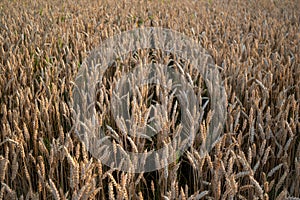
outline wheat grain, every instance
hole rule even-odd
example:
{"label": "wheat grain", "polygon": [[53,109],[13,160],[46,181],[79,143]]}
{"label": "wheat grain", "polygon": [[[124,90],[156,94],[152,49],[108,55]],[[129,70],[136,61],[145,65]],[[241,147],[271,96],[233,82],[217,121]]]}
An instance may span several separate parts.
{"label": "wheat grain", "polygon": [[257,181],[251,176],[248,178],[250,178],[250,182],[253,184],[261,199],[263,199],[263,190]]}
{"label": "wheat grain", "polygon": [[51,179],[49,179],[50,189],[51,187],[51,192],[55,200],[60,200],[60,196],[58,191],[55,185]]}
{"label": "wheat grain", "polygon": [[262,161],[262,166],[264,166],[266,164],[269,154],[271,150],[271,146],[270,146],[265,150],[264,155]]}
{"label": "wheat grain", "polygon": [[2,156],[0,156],[0,170],[1,168],[0,177],[0,181],[3,182],[5,178],[6,170],[7,170],[8,160]]}
{"label": "wheat grain", "polygon": [[277,183],[276,186],[275,190],[278,191],[279,189],[282,185],[287,177],[289,173],[289,172],[290,171],[286,170]]}
{"label": "wheat grain", "polygon": [[[11,172],[12,170],[11,175],[11,180],[13,181],[15,179],[18,172],[19,164],[17,158],[18,160],[18,154],[16,151],[13,155],[13,158],[11,166]],[[0,176],[1,178],[1,174]]]}

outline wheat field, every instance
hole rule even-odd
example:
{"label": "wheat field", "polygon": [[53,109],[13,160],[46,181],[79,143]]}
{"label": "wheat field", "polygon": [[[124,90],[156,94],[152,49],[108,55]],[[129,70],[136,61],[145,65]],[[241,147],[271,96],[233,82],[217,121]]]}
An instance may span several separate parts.
{"label": "wheat field", "polygon": [[[2,0],[0,6],[0,199],[217,199],[300,199],[300,2],[296,0],[291,1],[265,0],[202,0],[198,1],[160,0],[143,1],[79,0],[54,0],[50,2],[39,0],[30,1]],[[166,168],[150,172],[135,173],[125,172],[117,168],[110,168],[91,155],[74,130],[76,120],[72,114],[72,92],[77,74],[82,64],[92,50],[99,46],[106,39],[122,32],[144,27],[163,27],[183,33],[197,42],[208,51],[217,65],[227,94],[226,117],[221,139],[217,141],[213,149],[203,156],[199,151],[202,141],[206,137],[212,114],[207,109],[199,126],[199,130],[191,147]],[[154,148],[160,148],[173,138],[180,125],[180,108],[176,107],[175,99],[149,85],[140,88],[128,104],[132,112],[136,114],[135,125],[142,122],[148,111],[147,101],[150,97],[165,103],[165,112],[171,115],[169,120],[159,115],[163,123],[163,133],[170,133],[149,140],[132,137],[122,138],[111,113],[110,99],[117,80],[121,75],[141,62],[150,63],[154,60],[166,64],[171,63],[192,76],[199,97],[207,95],[203,79],[193,72],[187,63],[174,56],[167,57],[158,50],[142,50],[128,55],[124,59],[114,63],[103,79],[103,85],[99,86],[97,110],[100,124],[104,127],[107,134],[118,138],[122,142],[114,144],[127,151],[144,152]],[[142,103],[136,103],[138,98]]]}

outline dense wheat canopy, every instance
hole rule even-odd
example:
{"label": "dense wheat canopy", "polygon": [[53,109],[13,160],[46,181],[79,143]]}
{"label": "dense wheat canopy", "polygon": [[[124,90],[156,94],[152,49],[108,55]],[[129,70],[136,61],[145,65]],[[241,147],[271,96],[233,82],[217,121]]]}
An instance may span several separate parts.
{"label": "dense wheat canopy", "polygon": [[[300,9],[300,1],[256,0],[245,1],[225,0],[176,1],[166,0],[137,1],[87,0],[66,1],[54,0],[50,2],[40,0],[28,1],[1,0],[0,5],[0,186],[0,199],[300,199]],[[75,80],[80,67],[91,51],[99,46],[108,38],[122,32],[144,27],[161,27],[171,29],[182,33],[199,43],[210,54],[217,65],[227,94],[226,119],[221,138],[210,152],[202,155],[199,148],[207,134],[212,115],[209,104],[203,111],[203,119],[198,125],[197,133],[191,147],[167,167],[152,172],[132,173],[106,166],[90,153],[75,131],[76,119],[72,113],[72,89],[76,87]],[[115,139],[112,143],[126,151],[143,152],[162,147],[171,140],[180,129],[180,118],[183,112],[174,97],[162,89],[149,85],[140,86],[128,101],[128,105],[135,116],[131,126],[144,123],[144,118],[149,115],[149,99],[162,104],[161,108],[167,115],[156,115],[161,121],[160,125],[162,134],[151,138],[139,138],[129,135],[124,137],[116,127],[122,123],[122,119],[115,120],[111,111],[112,107],[110,103],[114,88],[118,87],[117,80],[125,73],[133,69],[140,64],[158,63],[173,66],[176,71],[184,71],[195,85],[193,89],[197,97],[203,102],[209,97],[202,77],[194,72],[189,62],[172,55],[166,55],[158,49],[144,49],[131,53],[111,64],[98,88],[96,109],[99,116],[99,125],[103,126],[105,133]]]}

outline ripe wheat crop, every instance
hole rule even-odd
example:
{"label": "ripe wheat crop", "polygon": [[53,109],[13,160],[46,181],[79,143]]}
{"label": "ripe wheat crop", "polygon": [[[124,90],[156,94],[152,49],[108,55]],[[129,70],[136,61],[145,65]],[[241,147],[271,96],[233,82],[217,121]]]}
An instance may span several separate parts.
{"label": "ripe wheat crop", "polygon": [[[64,1],[54,0],[50,2],[40,0],[30,1],[1,0],[0,5],[0,188],[0,199],[300,199],[300,193],[300,6],[299,1],[258,0],[242,1],[225,0],[175,1],[166,0],[148,1],[100,1],[92,0]],[[212,114],[208,103],[191,147],[173,163],[163,169],[135,174],[106,166],[99,160],[92,156],[75,132],[76,119],[72,114],[72,92],[77,74],[86,57],[106,39],[121,32],[137,28],[154,26],[176,30],[192,38],[208,51],[219,68],[227,96],[227,115],[221,139],[217,141],[211,151],[203,155],[200,150],[203,141],[207,136]],[[130,125],[137,133],[140,125],[146,125],[148,117],[154,115],[160,124],[150,123],[146,126],[151,131],[160,130],[160,134],[150,138],[119,134],[128,131],[124,118],[113,119],[110,102],[119,79],[137,65],[157,62],[174,66],[175,71],[187,74],[187,80],[196,85],[193,89],[201,102],[208,98],[205,83],[199,74],[195,73],[188,62],[173,55],[166,55],[156,49],[142,49],[113,62],[103,78],[103,84],[98,85],[96,108],[100,124],[108,137],[113,138],[113,150],[106,153],[111,156],[116,156],[116,148],[120,149],[127,156],[127,151],[144,152],[165,147],[182,129],[180,119],[182,112],[175,96],[156,86],[146,85],[137,88],[126,102],[133,116]],[[157,156],[155,163],[159,165],[166,161]],[[161,103],[160,107],[151,108],[151,102]],[[129,83],[134,85],[137,80],[129,79]],[[175,144],[170,146],[169,153],[173,151]],[[200,111],[196,111],[194,115],[200,115]],[[187,116],[187,121],[194,119]],[[167,79],[162,75],[162,81]]]}

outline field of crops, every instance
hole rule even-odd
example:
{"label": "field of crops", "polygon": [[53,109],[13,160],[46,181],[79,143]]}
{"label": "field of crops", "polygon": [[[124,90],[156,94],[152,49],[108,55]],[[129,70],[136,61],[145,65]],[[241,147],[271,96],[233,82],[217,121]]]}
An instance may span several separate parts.
{"label": "field of crops", "polygon": [[[36,0],[32,1],[0,0],[0,199],[300,199],[300,1],[258,0],[243,1],[239,0],[153,0],[136,1],[56,0],[50,1]],[[190,147],[172,163],[165,168],[137,173],[126,172],[119,169],[106,166],[91,154],[76,132],[75,126],[78,121],[73,114],[72,102],[74,101],[72,94],[77,74],[88,54],[108,38],[122,32],[144,27],[162,27],[180,32],[202,45],[212,57],[218,68],[226,93],[226,119],[221,136],[209,153],[203,153],[200,148],[207,135],[212,115],[208,106],[198,127],[196,135]],[[174,69],[190,75],[197,97],[207,96],[205,83],[199,74],[193,72],[189,63],[173,55],[166,56],[158,49],[145,49],[129,54],[113,63],[98,87],[96,108],[100,124],[105,130],[107,135],[116,140],[112,143],[126,151],[142,152],[161,148],[173,139],[181,124],[180,117],[183,111],[177,104],[177,100],[157,87],[149,85],[139,87],[127,103],[131,113],[137,116],[130,125],[135,126],[145,121],[149,112],[149,99],[163,104],[162,109],[170,119],[165,119],[163,115],[159,115],[162,126],[161,134],[149,139],[145,138],[141,139],[130,135],[123,136],[118,127],[122,119],[115,120],[111,113],[112,107],[110,103],[116,83],[122,74],[131,70],[140,63],[160,62],[169,65],[175,65]]]}

